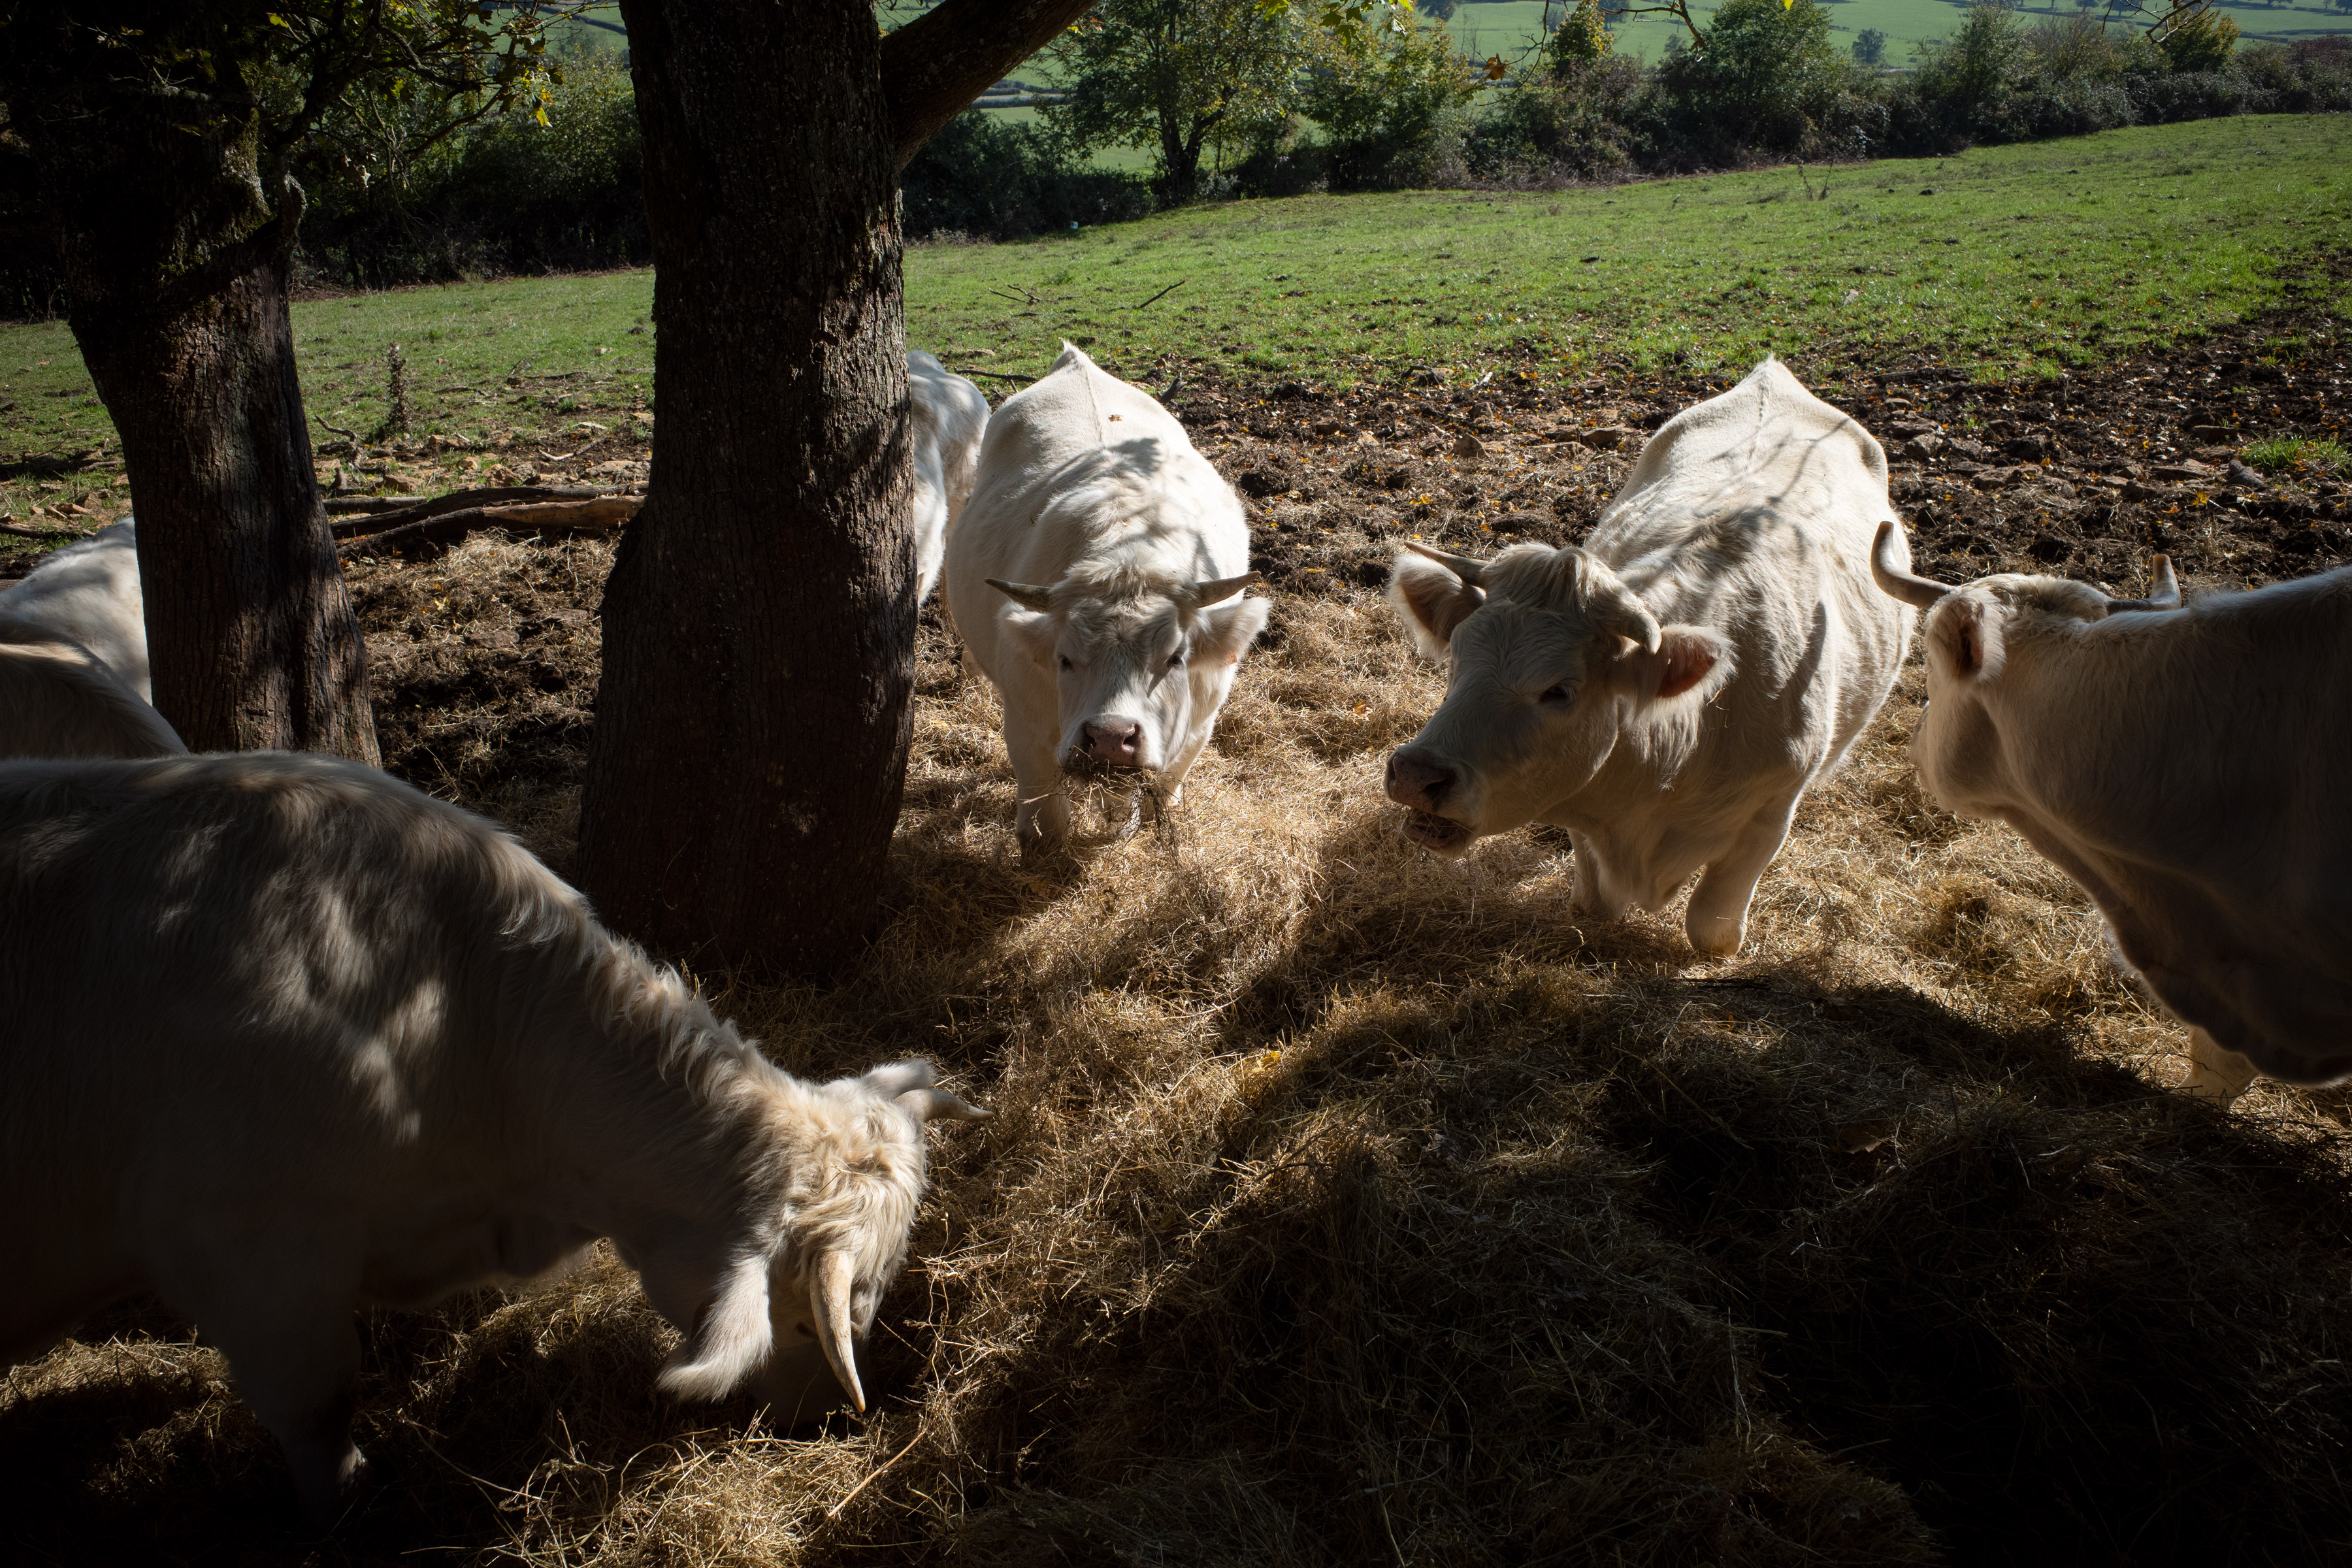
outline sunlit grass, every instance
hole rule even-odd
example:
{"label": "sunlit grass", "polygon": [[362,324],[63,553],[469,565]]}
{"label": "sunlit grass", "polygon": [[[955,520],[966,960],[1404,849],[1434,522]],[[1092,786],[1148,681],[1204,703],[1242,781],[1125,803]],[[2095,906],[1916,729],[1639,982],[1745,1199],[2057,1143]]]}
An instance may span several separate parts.
{"label": "sunlit grass", "polygon": [[[2283,275],[2344,234],[2352,212],[2352,119],[2276,115],[2147,128],[1928,160],[1760,172],[1557,193],[1426,192],[1232,202],[1020,244],[917,247],[906,258],[908,340],[976,374],[1035,375],[1069,336],[1138,378],[1202,364],[1234,376],[1291,376],[1344,384],[1417,371],[1457,384],[1507,365],[1546,381],[1620,369],[1742,370],[1767,350],[1814,365],[1916,352],[1990,375],[2033,374],[2139,344],[2166,344],[2241,319],[2277,302]],[[639,271],[457,285],[298,302],[293,316],[307,409],[320,425],[368,433],[386,414],[384,355],[397,342],[409,362],[414,431],[483,440],[553,437],[639,412],[652,397],[651,273]],[[112,428],[64,323],[0,326],[0,466],[113,451]]]}

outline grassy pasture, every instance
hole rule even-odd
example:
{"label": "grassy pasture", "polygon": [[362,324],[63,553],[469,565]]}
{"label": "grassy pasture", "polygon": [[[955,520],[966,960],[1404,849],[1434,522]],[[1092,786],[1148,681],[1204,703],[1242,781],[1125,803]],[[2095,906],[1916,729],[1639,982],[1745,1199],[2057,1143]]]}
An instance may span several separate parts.
{"label": "grassy pasture", "polygon": [[[1968,0],[1823,0],[1831,10],[1832,39],[1845,48],[1863,29],[1874,28],[1887,35],[1885,65],[1899,68],[1910,64],[1913,45],[1944,39],[1958,31]],[[1445,23],[1464,53],[1480,60],[1498,53],[1510,63],[1545,39],[1548,8],[1543,0],[1497,0],[1491,4],[1461,4]],[[2352,15],[2305,0],[2295,5],[2215,5],[2214,11],[2232,17],[2247,38],[2281,40],[2352,31]],[[1616,52],[1656,61],[1672,37],[1687,36],[1678,22],[1664,15],[1624,16],[1612,28]],[[2074,7],[2044,2],[2021,7],[2022,20],[2029,26],[2072,16]],[[1553,0],[1548,16],[1554,24],[1571,5]],[[1710,7],[1695,8],[1703,26]]]}
{"label": "grassy pasture", "polygon": [[[1349,384],[1423,368],[1460,384],[1499,359],[1547,383],[1577,379],[1598,361],[1697,374],[1743,367],[1769,349],[1832,374],[1836,363],[1915,351],[1990,375],[2027,374],[2143,343],[2160,344],[2241,319],[2276,301],[2280,268],[2339,239],[2352,216],[2352,120],[2313,115],[2214,121],[1813,172],[1781,169],[1583,191],[1488,195],[1440,192],[1227,203],[1020,245],[918,247],[907,257],[908,339],[976,374],[1037,374],[1067,335],[1126,374],[1163,378],[1183,365]],[[470,449],[565,449],[597,430],[634,428],[652,401],[651,278],[632,272],[422,289],[298,302],[294,318],[307,405],[317,420],[367,435],[385,416],[384,349],[397,342],[409,361],[415,435],[461,437]],[[111,429],[62,322],[0,326],[0,512],[42,502],[105,502],[121,479]],[[386,482],[428,482],[414,463]]]}

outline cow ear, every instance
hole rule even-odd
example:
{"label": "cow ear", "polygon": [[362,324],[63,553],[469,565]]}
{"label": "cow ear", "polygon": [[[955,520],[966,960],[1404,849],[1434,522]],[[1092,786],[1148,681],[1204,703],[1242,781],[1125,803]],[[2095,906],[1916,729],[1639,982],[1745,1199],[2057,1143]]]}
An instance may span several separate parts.
{"label": "cow ear", "polygon": [[1418,553],[1400,553],[1393,566],[1386,594],[1423,655],[1434,660],[1444,654],[1455,628],[1486,601],[1485,590],[1466,583],[1447,566]]}
{"label": "cow ear", "polygon": [[2000,620],[1985,600],[1974,595],[1958,595],[1947,597],[1928,615],[1925,638],[1932,658],[1957,679],[1985,679],[1997,675],[2002,661],[2003,643]]}
{"label": "cow ear", "polygon": [[1235,664],[1263,630],[1270,616],[1271,601],[1264,598],[1241,600],[1204,613],[1203,618],[1207,624],[1205,634],[1195,642],[1193,660],[1196,665]]}
{"label": "cow ear", "polygon": [[1635,643],[1619,643],[1623,650],[1609,664],[1611,689],[1641,703],[1690,697],[1700,703],[1711,699],[1734,674],[1734,650],[1728,638],[1710,628],[1679,625],[1658,628],[1658,647],[1653,652]]}
{"label": "cow ear", "polygon": [[767,1360],[773,1343],[769,1308],[769,1262],[763,1256],[740,1256],[722,1277],[717,1293],[704,1308],[688,1336],[657,1382],[666,1391],[682,1397],[715,1400],[726,1396],[740,1382]]}

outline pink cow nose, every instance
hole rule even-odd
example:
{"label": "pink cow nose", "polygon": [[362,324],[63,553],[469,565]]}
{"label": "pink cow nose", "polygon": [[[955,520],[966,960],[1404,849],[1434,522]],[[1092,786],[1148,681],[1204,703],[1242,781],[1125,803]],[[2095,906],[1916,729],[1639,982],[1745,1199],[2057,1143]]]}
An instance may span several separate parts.
{"label": "pink cow nose", "polygon": [[1082,740],[1087,752],[1097,759],[1116,764],[1133,766],[1138,761],[1142,726],[1139,721],[1129,720],[1089,721],[1081,726]]}
{"label": "pink cow nose", "polygon": [[1392,754],[1387,765],[1386,794],[1392,801],[1420,811],[1433,813],[1440,810],[1456,778],[1452,769],[1425,761],[1405,749]]}

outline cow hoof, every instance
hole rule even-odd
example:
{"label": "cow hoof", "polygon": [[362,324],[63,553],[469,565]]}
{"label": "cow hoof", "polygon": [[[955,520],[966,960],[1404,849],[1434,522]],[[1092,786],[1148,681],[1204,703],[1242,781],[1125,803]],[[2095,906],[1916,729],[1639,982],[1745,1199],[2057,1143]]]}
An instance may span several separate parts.
{"label": "cow hoof", "polygon": [[1737,955],[1744,942],[1744,923],[1715,920],[1692,922],[1687,929],[1687,937],[1696,952],[1709,957],[1726,958]]}

